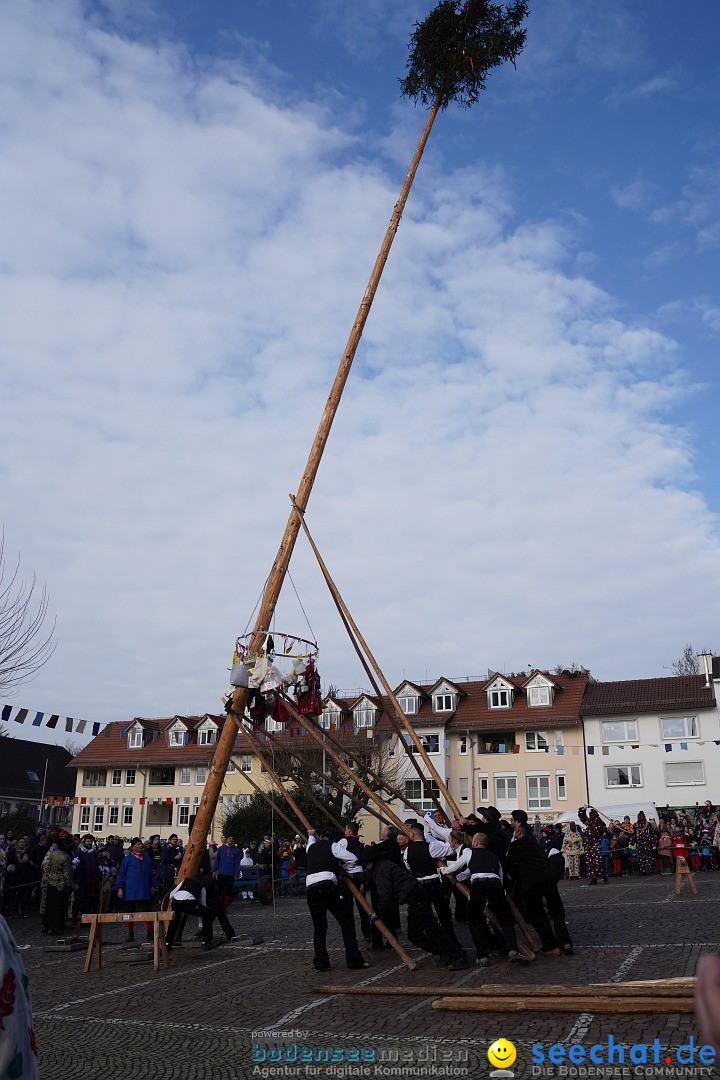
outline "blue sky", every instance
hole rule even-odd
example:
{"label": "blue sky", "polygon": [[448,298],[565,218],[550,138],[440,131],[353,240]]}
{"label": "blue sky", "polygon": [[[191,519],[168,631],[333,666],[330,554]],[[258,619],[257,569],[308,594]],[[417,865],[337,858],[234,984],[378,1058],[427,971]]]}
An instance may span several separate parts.
{"label": "blue sky", "polygon": [[[245,628],[270,567],[314,430],[425,114],[398,96],[412,27],[430,8],[414,0],[240,2],[228,0],[40,4],[10,0],[1,10],[2,196],[0,359],[0,497],[7,552],[48,584],[59,644],[50,663],[10,703],[95,721],[219,708],[234,636]],[[391,681],[578,662],[604,680],[666,674],[686,643],[718,649],[720,544],[717,472],[720,211],[717,44],[720,10],[711,3],[546,1],[530,11],[527,47],[516,65],[493,74],[473,110],[450,108],[436,121],[311,498],[308,522],[346,600]],[[290,569],[321,650],[321,675],[342,688],[365,682],[310,558],[300,544]],[[308,626],[291,589],[282,596],[276,626],[299,633]]]}

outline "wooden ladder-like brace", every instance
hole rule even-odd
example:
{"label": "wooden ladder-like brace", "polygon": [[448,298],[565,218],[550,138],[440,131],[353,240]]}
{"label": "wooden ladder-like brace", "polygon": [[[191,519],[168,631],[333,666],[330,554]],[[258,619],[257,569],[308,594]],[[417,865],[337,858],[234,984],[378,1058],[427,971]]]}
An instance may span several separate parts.
{"label": "wooden ladder-like brace", "polygon": [[675,879],[675,894],[679,895],[682,887],[683,877],[686,876],[693,894],[697,897],[697,887],[692,873],[684,856],[677,856],[676,860]]}

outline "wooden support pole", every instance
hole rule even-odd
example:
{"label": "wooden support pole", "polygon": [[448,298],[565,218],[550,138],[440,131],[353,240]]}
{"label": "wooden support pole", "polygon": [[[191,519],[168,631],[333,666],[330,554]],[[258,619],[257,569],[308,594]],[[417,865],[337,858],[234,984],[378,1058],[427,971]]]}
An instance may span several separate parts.
{"label": "wooden support pole", "polygon": [[285,746],[275,734],[266,733],[268,739],[278,748],[294,757],[301,764],[306,766],[314,773],[326,780],[336,791],[340,792],[350,800],[354,806],[368,812],[383,824],[387,823],[383,817],[370,805],[364,803],[343,788],[338,781],[314,765],[310,766],[306,759],[294,749],[292,750]]}
{"label": "wooden support pole", "polygon": [[312,827],[292,797],[289,793],[261,750],[262,743],[258,736],[257,732],[253,730],[253,738],[256,744],[256,752],[262,764],[278,790],[286,800],[295,814],[297,818],[303,825],[308,835]]}
{"label": "wooden support pole", "polygon": [[[505,1013],[528,1012],[609,1014],[645,1014],[656,1015],[658,1010],[658,999],[654,997],[632,998],[610,998],[587,994],[573,999],[556,997],[515,998],[446,997],[432,1002],[432,1009],[444,1011]],[[694,999],[690,997],[663,998],[663,1013],[694,1014]]]}
{"label": "wooden support pole", "polygon": [[[320,745],[324,747],[325,751],[338,766],[375,804],[380,806],[384,812],[401,831],[409,835],[409,829],[404,823],[372,789],[343,761],[341,756],[335,752],[333,747],[323,743],[322,737],[311,725],[307,725],[306,729],[313,739]],[[301,717],[288,698],[283,698],[283,704],[290,714],[301,724],[305,718]]]}
{"label": "wooden support pole", "polygon": [[[346,616],[344,603],[329,573],[323,563],[325,579],[339,615],[345,629],[378,700],[382,700],[383,694],[372,670],[356,638],[351,625]],[[441,813],[445,812],[430,786],[429,779],[422,769],[415,755],[407,755],[422,784],[422,789]],[[395,718],[391,708],[386,714],[389,721],[400,742],[405,748],[405,741],[402,727]],[[301,522],[304,526],[304,519],[295,503],[294,497],[290,494],[290,500],[300,517]],[[413,813],[418,813],[417,808],[407,801],[403,796],[399,796],[403,802],[412,809]]]}
{"label": "wooden support pole", "polygon": [[461,816],[459,809],[442,779],[430,759],[414,729],[407,719],[393,691],[348,610],[333,581],[307,526],[304,517],[304,508],[298,505],[297,500],[293,500],[293,509],[298,517],[330,590],[337,603],[341,606],[346,619],[374,670],[391,703],[397,718],[406,730],[419,754],[450,808],[454,818],[459,820]]}
{"label": "wooden support pole", "polygon": [[273,809],[293,830],[297,834],[302,835],[299,831],[297,824],[292,821],[274,802],[266,792],[245,773],[245,778],[255,790]]}
{"label": "wooden support pole", "polygon": [[[277,775],[268,763],[262,752],[258,748],[258,756],[265,767],[269,775],[305,827],[309,837],[312,827],[289,794]],[[386,926],[379,919],[374,922],[378,930],[410,970],[414,970],[416,966],[408,956]],[[353,894],[366,908],[369,914],[374,914],[371,907],[367,903],[346,874],[343,878]],[[254,733],[259,748],[261,744],[256,732]],[[300,719],[297,713],[295,717]]]}
{"label": "wooden support pole", "polygon": [[334,747],[349,757],[373,779],[382,785],[384,790],[395,799],[401,802],[411,811],[415,814],[420,813],[417,809],[405,796],[400,790],[379,775],[375,770],[361,762],[358,756],[340,744],[331,734],[323,730],[314,717],[304,717],[309,723],[305,726],[311,726],[325,738],[327,738]]}
{"label": "wooden support pole", "polygon": [[[378,917],[374,922],[375,927],[388,942],[409,970],[415,970],[417,965],[408,955],[389,929]],[[343,875],[343,881],[357,901],[363,908],[369,916],[374,915],[373,909],[351,879],[350,875]]]}

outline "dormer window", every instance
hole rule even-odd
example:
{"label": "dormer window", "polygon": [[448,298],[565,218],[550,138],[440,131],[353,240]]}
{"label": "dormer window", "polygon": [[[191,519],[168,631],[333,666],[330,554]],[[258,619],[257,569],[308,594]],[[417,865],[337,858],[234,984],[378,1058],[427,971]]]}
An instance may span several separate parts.
{"label": "dormer window", "polygon": [[341,719],[341,713],[339,709],[331,705],[326,705],[322,712],[319,722],[323,730],[329,731],[332,725],[339,726]]}
{"label": "dormer window", "polygon": [[418,709],[418,700],[416,696],[404,696],[397,699],[402,710],[405,715],[413,715],[417,713]]}
{"label": "dormer window", "polygon": [[374,726],[376,715],[376,709],[371,707],[366,706],[362,708],[354,710],[353,717],[354,726],[360,728],[370,728]]}
{"label": "dormer window", "polygon": [[169,746],[173,747],[182,746],[185,744],[185,731],[181,728],[170,729],[169,736]]}
{"label": "dormer window", "polygon": [[527,703],[529,707],[550,707],[553,703],[554,693],[556,688],[552,681],[538,671],[524,686],[527,694]]}
{"label": "dormer window", "polygon": [[489,691],[489,708],[509,708],[511,705],[511,694],[510,690],[503,688]]}
{"label": "dormer window", "polygon": [[215,744],[216,739],[216,729],[212,726],[208,726],[208,727],[200,729],[198,733],[198,744],[202,746],[207,746]]}
{"label": "dormer window", "polygon": [[143,747],[143,732],[142,728],[138,727],[133,729],[128,733],[127,742],[128,749],[139,749]]}
{"label": "dormer window", "polygon": [[550,696],[550,687],[546,685],[529,687],[528,692],[528,705],[532,707],[547,706],[551,705]]}
{"label": "dormer window", "polygon": [[455,710],[456,704],[456,695],[452,693],[440,693],[433,696],[433,710],[435,713],[442,712],[451,712]]}

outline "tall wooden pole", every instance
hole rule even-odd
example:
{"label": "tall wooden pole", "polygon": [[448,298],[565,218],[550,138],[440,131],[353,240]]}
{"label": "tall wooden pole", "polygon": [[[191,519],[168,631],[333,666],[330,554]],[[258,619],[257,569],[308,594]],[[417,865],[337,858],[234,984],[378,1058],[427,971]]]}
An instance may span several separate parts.
{"label": "tall wooden pole", "polygon": [[[379,252],[374,265],[324,410],[296,495],[296,503],[302,512],[306,509],[320,462],[361,337],[428,138],[440,106],[439,96],[431,108],[393,211]],[[239,726],[247,705],[247,689],[237,688],[213,758],[180,870],[183,877],[192,876],[197,870],[205,840],[208,835]],[[257,654],[264,643],[287,571],[300,526],[299,519],[293,508],[289,516],[281,542],[267,581],[249,648],[252,654]]]}

